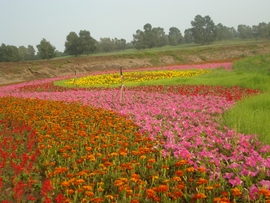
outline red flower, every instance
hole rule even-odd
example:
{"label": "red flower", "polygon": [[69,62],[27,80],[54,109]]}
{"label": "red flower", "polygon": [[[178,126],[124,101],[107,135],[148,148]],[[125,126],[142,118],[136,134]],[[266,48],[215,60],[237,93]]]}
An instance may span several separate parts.
{"label": "red flower", "polygon": [[48,193],[53,190],[53,188],[51,184],[50,180],[45,180],[43,183],[42,187],[42,191],[41,192],[42,196],[47,196]]}
{"label": "red flower", "polygon": [[64,202],[65,199],[63,194],[58,194],[56,198],[55,199],[56,203],[60,203]]}

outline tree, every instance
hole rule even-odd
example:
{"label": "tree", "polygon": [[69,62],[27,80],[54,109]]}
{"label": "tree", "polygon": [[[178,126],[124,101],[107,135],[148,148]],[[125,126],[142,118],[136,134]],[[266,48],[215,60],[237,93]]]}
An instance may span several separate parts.
{"label": "tree", "polygon": [[156,47],[160,47],[165,46],[168,42],[168,38],[165,33],[164,29],[160,27],[156,27],[158,28],[154,28],[153,27],[152,32],[154,36],[155,45]]}
{"label": "tree", "polygon": [[19,51],[17,47],[12,45],[5,45],[3,42],[0,48],[0,62],[15,62],[20,61],[21,58],[20,57]]}
{"label": "tree", "polygon": [[145,44],[147,48],[151,48],[156,46],[155,37],[153,31],[152,33],[152,28],[151,24],[148,23],[144,25],[144,35],[143,39],[144,43]]}
{"label": "tree", "polygon": [[27,60],[28,52],[27,48],[23,46],[19,46],[19,48],[18,49],[21,60],[23,61]]}
{"label": "tree", "polygon": [[231,39],[236,37],[234,28],[230,28],[225,26],[220,23],[216,25],[216,34],[217,40],[221,41],[222,40],[226,40]]}
{"label": "tree", "polygon": [[189,29],[185,29],[184,34],[184,41],[186,44],[191,43],[195,42],[194,41],[193,32],[192,34],[192,30],[190,27]]}
{"label": "tree", "polygon": [[252,37],[253,35],[252,28],[249,26],[241,24],[242,25],[238,25],[238,29],[237,30],[239,34],[239,37],[243,39],[253,38]]}
{"label": "tree", "polygon": [[69,34],[66,38],[65,46],[65,50],[64,52],[68,54],[77,56],[81,54],[87,54],[87,55],[95,51],[96,49],[96,40],[90,36],[90,32],[85,30],[81,30],[79,33],[79,37],[75,32],[70,32]]}
{"label": "tree", "polygon": [[213,43],[214,39],[215,41],[216,35],[215,25],[214,23],[209,16],[201,17],[203,16],[197,15],[194,19],[194,21],[191,21],[192,28],[192,32],[195,42],[195,43],[202,44],[208,44]]}
{"label": "tree", "polygon": [[136,49],[143,49],[147,48],[147,46],[144,42],[144,32],[140,30],[137,30],[135,35],[134,33],[133,36],[133,44]]}
{"label": "tree", "polygon": [[257,34],[259,38],[270,38],[270,23],[266,24],[268,23],[263,22],[261,23],[259,23],[257,27]]}
{"label": "tree", "polygon": [[175,46],[182,43],[183,42],[183,38],[181,33],[179,29],[175,27],[171,27],[169,30],[168,41],[169,39],[169,44],[173,46]]}
{"label": "tree", "polygon": [[85,30],[81,30],[79,33],[79,53],[83,54],[87,54],[88,55],[93,52],[94,52],[96,48],[95,43],[96,43],[94,39],[90,36],[90,32]]}
{"label": "tree", "polygon": [[34,60],[35,58],[35,50],[33,46],[32,45],[28,45],[27,52],[27,60]]}
{"label": "tree", "polygon": [[76,56],[80,54],[79,45],[79,39],[78,35],[74,32],[71,32],[67,35],[65,45],[65,50],[64,52],[71,55],[75,55]]}
{"label": "tree", "polygon": [[56,55],[55,51],[55,47],[53,45],[52,46],[50,42],[43,38],[40,43],[36,46],[38,50],[38,55],[43,59],[50,59],[55,57]]}
{"label": "tree", "polygon": [[124,39],[118,39],[116,38],[111,41],[113,41],[115,46],[114,45],[115,49],[116,50],[122,50],[126,49],[126,40]]}
{"label": "tree", "polygon": [[114,41],[109,38],[100,38],[99,46],[99,50],[105,52],[109,52],[114,50],[115,49],[115,45]]}

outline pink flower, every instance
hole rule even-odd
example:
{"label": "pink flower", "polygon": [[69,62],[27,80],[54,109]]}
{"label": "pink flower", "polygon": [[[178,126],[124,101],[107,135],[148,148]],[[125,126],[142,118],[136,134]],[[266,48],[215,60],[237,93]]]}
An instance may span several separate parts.
{"label": "pink flower", "polygon": [[233,186],[241,185],[242,184],[242,180],[238,177],[236,175],[235,179],[231,179],[228,181],[231,185],[232,183],[232,187]]}

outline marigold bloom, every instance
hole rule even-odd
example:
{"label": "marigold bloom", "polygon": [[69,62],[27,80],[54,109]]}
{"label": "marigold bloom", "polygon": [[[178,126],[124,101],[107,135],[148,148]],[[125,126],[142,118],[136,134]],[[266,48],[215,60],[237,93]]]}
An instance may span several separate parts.
{"label": "marigold bloom", "polygon": [[180,177],[181,176],[185,175],[183,174],[185,173],[181,170],[177,170],[176,172],[175,170],[175,175]]}
{"label": "marigold bloom", "polygon": [[105,197],[106,199],[113,200],[115,198],[111,195],[106,195]]}
{"label": "marigold bloom", "polygon": [[116,186],[120,186],[124,184],[125,183],[121,180],[115,180],[114,185]]}
{"label": "marigold bloom", "polygon": [[197,182],[198,185],[207,184],[208,180],[203,178],[199,178]]}
{"label": "marigold bloom", "polygon": [[189,162],[186,160],[181,160],[177,162],[176,161],[175,166],[181,166],[187,164]]}
{"label": "marigold bloom", "polygon": [[75,182],[76,186],[77,185],[81,184],[85,182],[83,179],[77,179]]}
{"label": "marigold bloom", "polygon": [[157,161],[153,158],[149,159],[148,158],[148,163],[155,163]]}
{"label": "marigold bloom", "polygon": [[67,181],[63,181],[61,184],[62,186],[67,187],[71,184]]}
{"label": "marigold bloom", "polygon": [[92,191],[93,188],[90,186],[87,185],[82,187],[84,190]]}
{"label": "marigold bloom", "polygon": [[90,191],[85,191],[85,193],[84,194],[89,197],[93,197],[94,195],[94,193]]}
{"label": "marigold bloom", "polygon": [[147,189],[146,192],[147,198],[149,198],[150,199],[155,197],[155,191],[152,189]]}
{"label": "marigold bloom", "polygon": [[194,167],[190,167],[185,170],[188,172],[194,172],[195,171]]}
{"label": "marigold bloom", "polygon": [[214,200],[214,203],[230,203],[230,200],[229,199],[224,197],[225,198],[221,198],[219,196],[218,198],[214,198],[213,202]]}
{"label": "marigold bloom", "polygon": [[212,186],[206,186],[205,189],[208,190],[213,190],[215,188]]}
{"label": "marigold bloom", "polygon": [[258,194],[262,194],[266,197],[264,198],[269,198],[270,196],[270,190],[265,188],[260,188],[258,192]]}
{"label": "marigold bloom", "polygon": [[206,168],[202,167],[200,167],[196,170],[200,172],[205,172],[206,170]]}
{"label": "marigold bloom", "polygon": [[231,189],[232,193],[232,195],[236,197],[241,195],[242,194],[240,190],[239,189],[235,187],[236,188]]}
{"label": "marigold bloom", "polygon": [[157,192],[165,192],[169,190],[169,189],[168,185],[159,185],[156,189]]}
{"label": "marigold bloom", "polygon": [[197,193],[199,194],[195,194],[193,197],[193,199],[204,199],[208,197],[203,193]]}
{"label": "marigold bloom", "polygon": [[168,170],[169,168],[169,166],[167,165],[163,165],[162,168]]}
{"label": "marigold bloom", "polygon": [[69,189],[67,190],[68,194],[70,194],[71,195],[75,193],[75,191],[71,189]]}
{"label": "marigold bloom", "polygon": [[145,159],[146,157],[147,156],[144,155],[140,156],[140,159]]}
{"label": "marigold bloom", "polygon": [[114,152],[113,152],[109,155],[114,156],[118,156],[118,153]]}

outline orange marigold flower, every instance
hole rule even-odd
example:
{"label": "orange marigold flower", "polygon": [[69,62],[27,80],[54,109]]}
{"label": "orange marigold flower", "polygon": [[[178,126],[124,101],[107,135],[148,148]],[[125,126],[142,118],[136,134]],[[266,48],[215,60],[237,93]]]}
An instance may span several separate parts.
{"label": "orange marigold flower", "polygon": [[147,189],[146,192],[147,198],[149,198],[150,199],[155,197],[155,191],[152,189]]}
{"label": "orange marigold flower", "polygon": [[185,170],[188,172],[194,172],[195,171],[194,167],[190,167]]}
{"label": "orange marigold flower", "polygon": [[175,175],[180,177],[181,176],[185,175],[183,174],[185,173],[181,170],[177,170],[176,172],[175,170]]}
{"label": "orange marigold flower", "polygon": [[168,185],[159,185],[156,189],[157,192],[165,192],[169,190],[169,189]]}
{"label": "orange marigold flower", "polygon": [[65,198],[64,203],[71,203],[73,201],[70,199],[66,199]]}
{"label": "orange marigold flower", "polygon": [[155,163],[157,161],[153,158],[149,159],[148,158],[148,163]]}
{"label": "orange marigold flower", "polygon": [[181,160],[177,162],[176,161],[175,166],[181,166],[187,164],[189,162],[186,160]]}
{"label": "orange marigold flower", "polygon": [[204,199],[208,197],[203,193],[197,193],[199,194],[195,194],[193,197],[193,199]]}
{"label": "orange marigold flower", "polygon": [[135,199],[132,199],[130,203],[140,203],[139,200]]}
{"label": "orange marigold flower", "polygon": [[92,191],[93,188],[90,186],[84,185],[86,186],[81,187],[85,190]]}
{"label": "orange marigold flower", "polygon": [[176,176],[171,179],[174,181],[178,181],[178,182],[182,180],[180,177]]}
{"label": "orange marigold flower", "polygon": [[70,194],[71,195],[75,193],[75,191],[71,189],[69,189],[67,190],[68,194]]}
{"label": "orange marigold flower", "polygon": [[154,202],[160,202],[161,200],[161,198],[157,196],[154,197]]}
{"label": "orange marigold flower", "polygon": [[101,187],[98,187],[98,192],[103,192],[105,190]]}
{"label": "orange marigold flower", "polygon": [[164,165],[161,167],[167,170],[169,169],[169,166],[168,165]]}
{"label": "orange marigold flower", "polygon": [[197,182],[198,185],[207,184],[208,180],[203,178],[199,178]]}
{"label": "orange marigold flower", "polygon": [[222,191],[222,196],[227,197],[228,196],[228,192],[224,191]]}
{"label": "orange marigold flower", "polygon": [[230,200],[227,198],[223,198],[217,197],[219,198],[214,198],[213,202],[214,200],[214,203],[230,203]]}
{"label": "orange marigold flower", "polygon": [[147,156],[144,155],[140,156],[140,159],[145,159],[146,157]]}
{"label": "orange marigold flower", "polygon": [[266,197],[264,198],[268,198],[270,195],[270,190],[265,188],[260,188],[258,192],[260,194],[262,194]]}
{"label": "orange marigold flower", "polygon": [[108,166],[113,166],[114,164],[110,162],[107,161],[103,164],[107,167]]}
{"label": "orange marigold flower", "polygon": [[152,169],[154,167],[150,165],[145,166],[149,169]]}
{"label": "orange marigold flower", "polygon": [[206,170],[207,169],[203,167],[199,167],[197,170],[200,172],[205,172]]}
{"label": "orange marigold flower", "polygon": [[67,187],[71,184],[67,181],[63,181],[61,184],[62,186]]}
{"label": "orange marigold flower", "polygon": [[120,186],[124,184],[125,183],[121,180],[115,180],[114,185],[116,186]]}
{"label": "orange marigold flower", "polygon": [[81,184],[85,182],[83,179],[77,179],[75,182],[76,186],[77,185]]}
{"label": "orange marigold flower", "polygon": [[232,195],[236,197],[241,195],[242,194],[240,190],[236,187],[232,189],[231,188],[232,194]]}
{"label": "orange marigold flower", "polygon": [[111,195],[106,195],[105,197],[106,199],[113,200],[115,198]]}
{"label": "orange marigold flower", "polygon": [[219,188],[220,186],[220,184],[215,184],[213,185],[215,188]]}
{"label": "orange marigold flower", "polygon": [[205,189],[208,190],[213,190],[215,188],[212,186],[206,186]]}
{"label": "orange marigold flower", "polygon": [[89,197],[93,197],[94,195],[94,193],[90,191],[86,191],[84,194]]}
{"label": "orange marigold flower", "polygon": [[109,155],[114,156],[118,156],[118,153],[114,152],[113,152]]}
{"label": "orange marigold flower", "polygon": [[118,153],[122,156],[127,156],[127,152],[123,151],[122,151]]}

